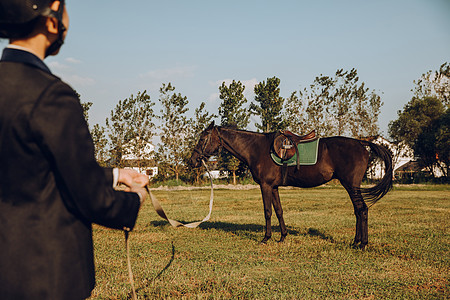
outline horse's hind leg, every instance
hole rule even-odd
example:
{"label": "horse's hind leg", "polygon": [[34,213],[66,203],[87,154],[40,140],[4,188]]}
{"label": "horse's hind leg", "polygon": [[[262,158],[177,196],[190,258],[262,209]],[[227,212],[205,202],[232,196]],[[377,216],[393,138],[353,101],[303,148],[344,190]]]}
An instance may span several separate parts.
{"label": "horse's hind leg", "polygon": [[346,189],[352,201],[354,208],[354,213],[356,217],[356,231],[354,240],[353,245],[354,247],[359,246],[363,250],[368,243],[368,207],[364,201],[359,188],[348,187],[344,186]]}
{"label": "horse's hind leg", "polygon": [[283,216],[283,212],[279,195],[278,188],[274,188],[272,194],[273,192],[273,204],[276,215],[278,219],[281,233],[281,237],[279,241],[279,242],[283,242],[284,241],[286,236],[287,236],[287,231]]}

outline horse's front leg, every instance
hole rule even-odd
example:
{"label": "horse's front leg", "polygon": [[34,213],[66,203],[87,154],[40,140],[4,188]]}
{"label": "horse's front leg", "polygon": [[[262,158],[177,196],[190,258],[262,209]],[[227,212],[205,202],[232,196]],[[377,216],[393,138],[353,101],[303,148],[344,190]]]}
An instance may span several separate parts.
{"label": "horse's front leg", "polygon": [[281,233],[281,237],[279,241],[279,242],[283,242],[284,241],[286,236],[287,236],[287,229],[284,220],[283,216],[283,212],[279,195],[278,188],[273,188],[273,204],[276,215],[278,219]]}
{"label": "horse's front leg", "polygon": [[272,202],[273,192],[272,187],[269,186],[264,184],[261,184],[261,189],[262,197],[264,208],[264,214],[266,223],[265,228],[265,235],[261,243],[264,244],[271,238],[271,226],[272,206]]}

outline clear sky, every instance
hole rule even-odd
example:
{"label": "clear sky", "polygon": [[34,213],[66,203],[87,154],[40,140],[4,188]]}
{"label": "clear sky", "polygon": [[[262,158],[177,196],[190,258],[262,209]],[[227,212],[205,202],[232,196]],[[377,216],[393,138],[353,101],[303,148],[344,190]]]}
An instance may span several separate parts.
{"label": "clear sky", "polygon": [[319,74],[333,76],[337,69],[357,69],[361,81],[381,96],[384,103],[380,118],[380,128],[387,137],[387,123],[397,118],[397,113],[412,97],[413,82],[429,70],[437,70],[442,63],[450,61],[450,0],[335,0],[295,0],[263,1],[167,0],[163,1],[141,0],[127,1],[107,0],[66,0],[71,22],[66,42],[58,56],[45,60],[52,70],[81,94],[81,101],[94,103],[90,111],[90,124],[103,123],[117,102],[146,89],[154,102],[158,101],[160,84],[171,82],[179,93],[188,97],[191,113],[203,101],[207,103],[207,110],[217,114],[219,104],[218,87],[223,81],[238,80],[246,84],[246,95],[249,102],[254,100],[253,88],[255,84],[275,75],[281,79],[281,96],[285,97],[311,84]]}

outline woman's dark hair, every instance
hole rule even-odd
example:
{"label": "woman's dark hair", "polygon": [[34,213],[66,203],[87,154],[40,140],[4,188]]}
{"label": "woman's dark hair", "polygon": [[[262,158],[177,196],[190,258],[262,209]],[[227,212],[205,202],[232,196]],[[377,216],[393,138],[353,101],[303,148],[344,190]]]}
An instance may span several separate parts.
{"label": "woman's dark hair", "polygon": [[0,38],[12,39],[17,38],[24,38],[30,35],[35,28],[41,17],[37,17],[32,20],[28,22],[21,24],[1,24],[0,27]]}

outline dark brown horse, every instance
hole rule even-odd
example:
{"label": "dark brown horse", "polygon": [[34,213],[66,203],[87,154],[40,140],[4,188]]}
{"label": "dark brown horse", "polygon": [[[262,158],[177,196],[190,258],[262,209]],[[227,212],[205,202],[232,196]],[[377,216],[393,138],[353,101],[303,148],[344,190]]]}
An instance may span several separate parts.
{"label": "dark brown horse", "polygon": [[[276,132],[270,133],[259,133],[216,126],[213,121],[201,135],[192,155],[191,162],[196,167],[200,166],[201,160],[216,153],[221,146],[248,166],[255,182],[259,184],[261,189],[266,223],[263,244],[271,238],[271,226],[272,204],[278,219],[281,232],[280,243],[286,238],[287,231],[283,217],[283,212],[278,191],[278,186],[313,187],[321,185],[333,179],[338,179],[348,193],[352,201],[356,218],[356,232],[353,245],[364,249],[368,242],[368,207],[365,202],[373,204],[383,197],[392,188],[392,159],[389,151],[384,147],[369,142],[340,136],[323,138],[319,139],[317,164],[311,165],[302,165],[298,171],[296,166],[287,167],[287,177],[283,184],[282,166],[275,164],[270,155],[272,145]],[[359,188],[368,165],[369,153],[364,146],[370,147],[374,154],[382,159],[385,165],[385,175],[376,186],[368,188]]]}

